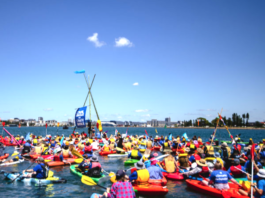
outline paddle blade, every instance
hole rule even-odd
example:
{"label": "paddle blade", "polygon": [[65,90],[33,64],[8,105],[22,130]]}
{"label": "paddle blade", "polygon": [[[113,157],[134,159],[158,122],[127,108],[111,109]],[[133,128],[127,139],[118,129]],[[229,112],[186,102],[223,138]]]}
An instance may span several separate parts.
{"label": "paddle blade", "polygon": [[43,161],[48,162],[53,161],[49,159],[46,159]]}
{"label": "paddle blade", "polygon": [[14,156],[19,154],[19,152],[15,151],[13,151],[15,152],[11,155]]}
{"label": "paddle blade", "polygon": [[83,175],[81,179],[81,182],[87,185],[92,186],[96,185],[98,184],[94,182],[90,177]]}
{"label": "paddle blade", "polygon": [[104,176],[106,177],[102,177],[98,182],[98,184],[100,184],[108,182],[110,180],[110,176]]}
{"label": "paddle blade", "polygon": [[79,159],[75,159],[75,163],[79,164],[84,160],[81,158],[77,158]]}

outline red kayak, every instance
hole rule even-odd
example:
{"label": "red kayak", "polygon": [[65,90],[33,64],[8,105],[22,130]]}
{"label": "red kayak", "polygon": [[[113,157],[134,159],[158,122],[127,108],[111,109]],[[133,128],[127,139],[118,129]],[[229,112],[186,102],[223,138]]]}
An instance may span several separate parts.
{"label": "red kayak", "polygon": [[246,196],[240,195],[238,192],[238,190],[241,188],[237,185],[232,183],[228,183],[230,187],[230,189],[221,191],[214,188],[208,186],[202,185],[202,182],[197,180],[192,180],[188,179],[190,180],[186,180],[187,186],[195,191],[200,193],[209,195],[213,197],[220,198],[226,197],[235,198],[249,198]]}
{"label": "red kayak", "polygon": [[5,159],[9,157],[9,155],[10,154],[6,153],[4,155],[0,157],[0,161],[1,160]]}
{"label": "red kayak", "polygon": [[70,158],[63,160],[66,162],[60,161],[52,161],[48,162],[49,167],[60,166],[69,165],[76,164],[76,161],[75,163],[76,158]]}
{"label": "red kayak", "polygon": [[5,146],[17,146],[17,144],[15,143],[6,142],[5,144],[4,142]]}
{"label": "red kayak", "polygon": [[105,156],[106,156],[110,154],[115,154],[117,152],[115,151],[102,151],[98,153],[100,154],[98,155]]}
{"label": "red kayak", "polygon": [[154,146],[153,149],[155,151],[160,151],[161,146]]}
{"label": "red kayak", "polygon": [[170,173],[162,172],[165,177],[170,180],[176,180],[177,181],[184,180],[184,176],[179,173],[180,172]]}
{"label": "red kayak", "polygon": [[153,195],[154,196],[163,196],[167,194],[168,193],[168,189],[165,187],[154,185],[149,185],[145,186],[133,186],[134,190],[136,190],[136,194],[137,193],[140,195],[149,196]]}
{"label": "red kayak", "polygon": [[29,158],[36,159],[39,157],[41,157],[45,159],[53,159],[53,155],[42,155],[38,154],[34,154],[29,156],[31,157]]}
{"label": "red kayak", "polygon": [[164,177],[161,179],[149,179],[148,182],[150,185],[165,186],[166,186],[167,182],[166,178]]}

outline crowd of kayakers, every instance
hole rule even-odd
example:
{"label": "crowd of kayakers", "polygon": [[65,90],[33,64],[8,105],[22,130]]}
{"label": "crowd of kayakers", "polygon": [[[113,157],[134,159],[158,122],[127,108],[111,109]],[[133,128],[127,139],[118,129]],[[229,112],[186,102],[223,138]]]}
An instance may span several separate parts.
{"label": "crowd of kayakers", "polygon": [[[23,177],[43,179],[48,177],[49,168],[59,165],[64,165],[76,163],[78,164],[75,169],[83,175],[94,178],[101,178],[104,170],[104,164],[100,164],[99,155],[120,156],[124,156],[128,157],[127,163],[135,166],[130,169],[131,173],[128,176],[126,170],[116,170],[114,176],[109,179],[113,182],[112,187],[105,192],[102,196],[109,197],[135,197],[135,191],[136,187],[145,187],[158,185],[163,187],[166,186],[167,180],[194,180],[199,181],[198,185],[209,190],[212,188],[222,191],[232,189],[237,189],[232,193],[237,193],[237,196],[251,196],[251,186],[254,186],[253,193],[255,197],[265,197],[265,171],[263,167],[265,164],[265,138],[260,142],[255,144],[250,137],[248,144],[244,144],[238,135],[230,145],[225,142],[220,143],[212,137],[208,141],[204,142],[199,136],[189,139],[186,135],[173,137],[172,133],[165,137],[161,136],[133,135],[120,134],[119,132],[115,135],[108,137],[107,133],[99,134],[95,134],[90,137],[84,132],[80,133],[74,131],[68,138],[61,135],[52,136],[48,135],[44,137],[31,134],[26,138],[19,135],[13,138],[0,136],[0,163],[8,164],[26,158],[36,159],[37,165],[32,169],[23,170]],[[18,152],[11,160],[5,153],[5,146],[15,146]],[[252,164],[254,168],[254,178],[255,182],[251,183],[247,181],[251,179],[252,169]],[[158,152],[162,152],[163,156],[158,157]],[[235,185],[230,184],[231,181]]]}

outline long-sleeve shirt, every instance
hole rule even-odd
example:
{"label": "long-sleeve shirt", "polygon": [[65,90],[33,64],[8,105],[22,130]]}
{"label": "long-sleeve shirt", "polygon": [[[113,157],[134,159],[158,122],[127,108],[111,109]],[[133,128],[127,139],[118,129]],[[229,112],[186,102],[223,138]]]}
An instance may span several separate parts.
{"label": "long-sleeve shirt", "polygon": [[154,165],[151,166],[147,168],[147,169],[149,173],[150,177],[150,179],[162,179],[163,177],[162,170],[161,172],[160,168]]}
{"label": "long-sleeve shirt", "polygon": [[125,182],[119,181],[115,183],[114,183],[111,188],[110,193],[108,193],[108,198],[136,198],[136,196],[131,183],[126,181]]}
{"label": "long-sleeve shirt", "polygon": [[[188,176],[194,175],[201,172],[202,170],[202,168],[201,168],[197,166],[197,167],[190,171],[186,172],[183,173]],[[212,171],[210,168],[209,170],[210,174]]]}

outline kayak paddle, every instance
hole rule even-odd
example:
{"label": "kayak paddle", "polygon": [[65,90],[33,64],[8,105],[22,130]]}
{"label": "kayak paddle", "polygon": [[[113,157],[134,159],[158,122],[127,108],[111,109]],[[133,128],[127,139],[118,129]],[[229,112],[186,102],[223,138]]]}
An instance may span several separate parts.
{"label": "kayak paddle", "polygon": [[91,186],[95,186],[96,185],[104,189],[108,189],[105,187],[100,185],[95,182],[89,177],[85,175],[82,175],[81,182],[87,185]]}

